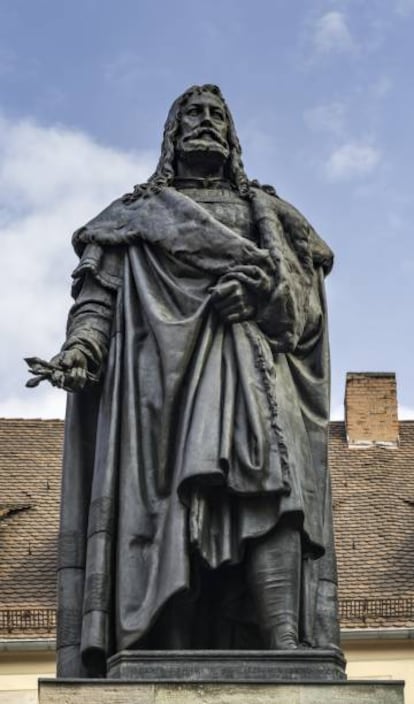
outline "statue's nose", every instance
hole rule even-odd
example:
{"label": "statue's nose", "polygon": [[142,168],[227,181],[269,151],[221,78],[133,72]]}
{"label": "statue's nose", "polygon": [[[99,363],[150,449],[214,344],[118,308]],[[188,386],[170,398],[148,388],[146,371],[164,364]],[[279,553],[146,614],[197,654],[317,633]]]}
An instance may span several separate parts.
{"label": "statue's nose", "polygon": [[209,110],[210,109],[206,108],[203,113],[202,120],[202,124],[207,124],[211,125],[212,123],[211,115]]}

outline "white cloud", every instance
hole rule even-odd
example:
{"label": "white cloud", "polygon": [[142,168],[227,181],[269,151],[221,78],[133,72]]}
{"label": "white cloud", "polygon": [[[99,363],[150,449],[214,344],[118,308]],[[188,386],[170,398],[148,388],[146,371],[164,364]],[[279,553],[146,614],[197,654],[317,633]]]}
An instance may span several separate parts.
{"label": "white cloud", "polygon": [[12,395],[3,401],[0,401],[0,418],[8,417],[15,418],[50,418],[55,419],[60,418],[64,418],[66,403],[66,394],[59,389],[53,388],[43,383],[37,390],[25,389],[22,395]]}
{"label": "white cloud", "polygon": [[[27,376],[22,357],[35,355],[48,358],[58,350],[63,340],[65,324],[69,305],[70,273],[76,262],[71,250],[70,237],[74,230],[96,214],[117,196],[130,189],[133,184],[148,177],[155,160],[151,154],[124,153],[98,144],[85,134],[60,127],[42,127],[27,119],[16,123],[0,117],[0,241],[1,245],[0,278],[2,288],[0,297],[1,345],[0,357],[1,413],[5,415],[25,415],[24,408],[31,416],[37,405],[37,416],[52,412],[56,402],[43,391],[23,389]],[[49,389],[55,399],[56,391]]]}
{"label": "white cloud", "polygon": [[355,48],[355,44],[348,26],[346,17],[344,13],[339,11],[334,10],[326,13],[318,18],[314,28],[313,41],[314,47],[318,53],[323,54],[343,52],[352,52]]}
{"label": "white cloud", "polygon": [[304,112],[304,120],[306,125],[313,131],[326,132],[330,132],[334,134],[342,134],[344,130],[345,120],[345,115],[346,111],[345,106],[342,102],[337,101],[327,104],[319,105]]}
{"label": "white cloud", "polygon": [[414,420],[414,407],[410,407],[402,405],[399,405],[398,410],[398,416],[399,420]]}
{"label": "white cloud", "polygon": [[329,157],[325,165],[326,173],[330,180],[344,180],[369,174],[380,162],[381,158],[381,154],[379,150],[371,145],[360,143],[350,142],[344,144],[336,149]]}

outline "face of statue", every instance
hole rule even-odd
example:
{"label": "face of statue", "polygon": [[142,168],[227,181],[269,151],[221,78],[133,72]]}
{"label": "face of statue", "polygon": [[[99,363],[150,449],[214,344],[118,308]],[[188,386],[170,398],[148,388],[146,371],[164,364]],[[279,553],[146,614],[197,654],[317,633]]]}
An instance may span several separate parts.
{"label": "face of statue", "polygon": [[193,94],[185,104],[182,109],[176,148],[180,159],[186,160],[191,159],[195,160],[202,159],[215,160],[222,163],[228,158],[230,152],[227,135],[228,131],[228,122],[223,104],[219,97],[211,93]]}

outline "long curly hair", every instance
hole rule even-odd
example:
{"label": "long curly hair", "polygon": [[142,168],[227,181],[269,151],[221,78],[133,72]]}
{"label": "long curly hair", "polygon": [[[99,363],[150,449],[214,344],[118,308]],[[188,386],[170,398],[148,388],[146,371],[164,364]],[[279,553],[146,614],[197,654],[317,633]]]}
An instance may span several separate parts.
{"label": "long curly hair", "polygon": [[[176,99],[171,107],[165,124],[160,158],[155,171],[146,183],[136,185],[131,193],[124,194],[123,201],[127,203],[158,193],[164,187],[172,185],[175,175],[175,148],[177,135],[179,128],[182,108],[191,97],[196,94],[210,93],[219,98],[223,106],[228,124],[228,132],[227,136],[230,152],[225,167],[225,175],[243,198],[251,198],[251,186],[261,187],[257,181],[249,181],[245,172],[241,156],[242,151],[231,113],[218,86],[211,84],[199,85],[192,86]],[[264,191],[275,193],[273,187],[263,186]]]}

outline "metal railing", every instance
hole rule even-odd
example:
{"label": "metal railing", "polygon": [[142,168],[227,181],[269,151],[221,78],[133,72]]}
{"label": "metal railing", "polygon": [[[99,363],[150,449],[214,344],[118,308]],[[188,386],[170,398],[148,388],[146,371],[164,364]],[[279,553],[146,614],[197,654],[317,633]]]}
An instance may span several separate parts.
{"label": "metal railing", "polygon": [[[390,598],[388,599],[344,599],[339,601],[339,616],[341,621],[364,621],[370,618],[414,620],[414,598]],[[31,609],[0,609],[0,634],[29,631],[49,632],[54,633],[56,629],[56,609]]]}
{"label": "metal railing", "polygon": [[54,632],[56,628],[56,609],[2,609],[0,612],[0,633],[11,633],[14,631],[43,631]]}
{"label": "metal railing", "polygon": [[369,618],[396,619],[401,619],[414,620],[414,598],[389,598],[387,599],[344,599],[339,601],[339,612],[340,620],[365,620]]}

